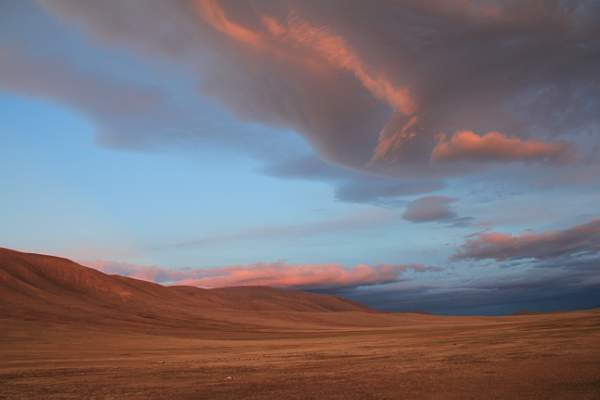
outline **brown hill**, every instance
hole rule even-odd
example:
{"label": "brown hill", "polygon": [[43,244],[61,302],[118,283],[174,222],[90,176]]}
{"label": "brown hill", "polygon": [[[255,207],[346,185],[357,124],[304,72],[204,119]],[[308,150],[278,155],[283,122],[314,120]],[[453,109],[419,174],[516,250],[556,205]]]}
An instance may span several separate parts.
{"label": "brown hill", "polygon": [[101,324],[127,323],[131,325],[145,324],[193,327],[202,322],[205,327],[218,322],[230,324],[236,322],[251,324],[252,317],[260,315],[258,325],[273,325],[272,320],[290,319],[289,313],[329,313],[370,311],[365,307],[334,296],[264,287],[234,287],[208,290],[189,286],[164,286],[149,282],[116,275],[109,275],[81,265],[64,258],[21,252],[0,248],[0,317],[17,317],[26,315],[28,319],[65,321]]}

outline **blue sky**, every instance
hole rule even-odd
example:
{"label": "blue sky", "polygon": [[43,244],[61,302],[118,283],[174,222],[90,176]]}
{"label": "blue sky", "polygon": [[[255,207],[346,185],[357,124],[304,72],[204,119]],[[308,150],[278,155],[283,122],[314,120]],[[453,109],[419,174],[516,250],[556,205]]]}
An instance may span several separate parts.
{"label": "blue sky", "polygon": [[[600,305],[600,298],[589,294],[599,283],[596,256],[600,249],[596,224],[599,218],[598,113],[600,83],[594,71],[600,62],[593,40],[595,6],[583,3],[572,11],[548,4],[539,18],[526,7],[505,8],[495,3],[497,13],[490,14],[473,5],[451,10],[427,6],[381,4],[327,9],[295,2],[226,5],[210,0],[150,6],[141,2],[26,1],[3,2],[0,20],[0,177],[4,188],[0,197],[0,246],[71,257],[102,270],[143,277],[150,267],[168,271],[191,270],[196,285],[263,284],[340,293],[386,309],[423,309],[451,313],[504,313],[526,308],[545,310]],[[553,25],[556,14],[573,21],[579,43],[561,48],[569,60],[563,64],[551,55],[545,36],[560,42],[567,33]],[[407,16],[417,14],[439,35],[439,47],[424,46]],[[356,18],[375,18],[384,29],[365,32],[350,23]],[[524,54],[535,51],[547,58],[544,67],[533,67]],[[447,304],[468,294],[469,302],[455,309]],[[488,29],[497,33],[485,47],[480,44]],[[192,277],[178,276],[160,283],[176,283]],[[457,30],[465,36],[463,42],[451,42]],[[469,65],[457,62],[457,53],[470,60]],[[514,49],[501,44],[513,39]],[[458,25],[453,12],[465,19]],[[507,305],[507,296],[519,299]]]}
{"label": "blue sky", "polygon": [[[80,258],[116,258],[145,263],[162,263],[175,266],[212,266],[281,260],[298,263],[339,262],[355,264],[370,260],[391,263],[406,251],[415,263],[427,253],[429,248],[444,242],[443,228],[414,226],[401,218],[401,211],[369,205],[346,204],[335,200],[328,184],[298,180],[285,180],[264,175],[257,160],[231,151],[171,149],[164,151],[141,151],[107,148],[94,143],[94,126],[83,117],[52,102],[5,93],[0,103],[8,118],[2,120],[2,130],[7,133],[1,160],[11,168],[1,169],[1,177],[10,189],[2,199],[3,218],[13,229],[3,231],[2,241],[6,246],[60,254],[69,253]],[[283,233],[253,240],[252,236],[228,240],[227,236],[260,230],[281,229]],[[285,233],[286,228],[315,226],[324,225],[323,233]],[[348,221],[349,230],[328,232],[326,224]],[[176,245],[213,237],[218,239],[206,246],[191,244],[178,249]],[[424,248],[417,236],[425,233],[429,235],[428,243]]]}

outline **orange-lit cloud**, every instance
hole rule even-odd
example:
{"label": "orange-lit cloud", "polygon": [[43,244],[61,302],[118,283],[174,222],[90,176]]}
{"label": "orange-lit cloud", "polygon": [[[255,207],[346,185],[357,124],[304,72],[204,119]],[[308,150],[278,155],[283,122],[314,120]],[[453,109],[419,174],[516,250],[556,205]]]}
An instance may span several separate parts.
{"label": "orange-lit cloud", "polygon": [[417,108],[407,88],[396,85],[381,73],[373,72],[368,65],[342,37],[333,33],[325,27],[318,27],[292,13],[288,21],[288,27],[281,26],[273,19],[264,19],[266,25],[272,35],[282,41],[291,43],[309,49],[335,67],[352,73],[361,82],[364,87],[376,97],[385,102],[395,110],[408,114],[413,114]]}
{"label": "orange-lit cloud", "polygon": [[380,132],[377,145],[373,153],[370,163],[373,164],[379,161],[396,161],[400,159],[402,151],[408,143],[416,139],[416,129],[418,121],[417,116],[412,116],[407,121],[407,122],[400,126],[394,120],[390,121],[386,127]]}
{"label": "orange-lit cloud", "polygon": [[346,288],[390,283],[400,280],[402,273],[410,270],[418,272],[432,271],[438,269],[421,265],[380,265],[376,266],[358,265],[351,268],[345,268],[338,264],[323,264],[291,265],[283,262],[271,263],[262,263],[246,266],[239,266],[211,269],[196,269],[174,270],[153,266],[142,266],[133,264],[96,261],[85,264],[106,273],[123,275],[139,279],[174,285],[185,285],[209,288],[233,286],[267,286],[284,288],[321,289]]}
{"label": "orange-lit cloud", "polygon": [[570,147],[565,142],[548,142],[532,139],[523,139],[507,136],[499,132],[489,132],[481,136],[471,131],[461,131],[450,137],[441,135],[431,154],[431,160],[436,161],[480,161],[484,162],[489,161],[503,162],[520,161],[531,161],[564,162],[569,160],[570,154]]}
{"label": "orange-lit cloud", "polygon": [[240,42],[256,48],[264,48],[266,45],[260,34],[242,25],[235,22],[227,16],[224,10],[218,2],[214,0],[196,0],[195,3],[198,9],[199,13],[204,19],[210,25],[215,29],[233,39]]}
{"label": "orange-lit cloud", "polygon": [[318,27],[291,12],[284,24],[267,15],[258,16],[265,32],[253,30],[228,18],[225,11],[216,0],[195,0],[200,14],[213,28],[234,40],[254,48],[269,51],[276,55],[300,62],[304,62],[305,58],[294,54],[295,51],[308,51],[309,57],[315,57],[338,69],[352,73],[364,87],[376,97],[384,102],[397,111],[407,114],[415,113],[416,105],[407,88],[398,86],[380,72],[375,72],[342,37],[333,33],[325,27]]}
{"label": "orange-lit cloud", "polygon": [[360,265],[347,269],[337,264],[303,265],[269,264],[260,264],[250,267],[236,267],[219,270],[214,275],[199,279],[182,280],[178,284],[188,284],[196,286],[209,287],[242,286],[264,286],[302,288],[329,288],[352,287],[387,283],[397,281],[401,273],[409,269],[421,271],[426,268],[419,265],[404,266],[386,265],[374,267],[366,265]]}

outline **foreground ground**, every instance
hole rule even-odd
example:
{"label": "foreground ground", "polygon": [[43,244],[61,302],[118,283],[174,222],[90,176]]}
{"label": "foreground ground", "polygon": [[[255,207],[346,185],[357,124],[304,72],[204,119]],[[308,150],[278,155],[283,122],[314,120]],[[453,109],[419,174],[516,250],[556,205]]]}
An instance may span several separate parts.
{"label": "foreground ground", "polygon": [[500,318],[448,318],[412,315],[393,315],[382,317],[394,321],[397,326],[373,329],[326,328],[307,330],[275,329],[249,333],[233,329],[214,335],[197,335],[192,332],[112,333],[107,327],[87,331],[85,327],[52,325],[43,328],[35,321],[3,320],[2,326],[8,328],[1,336],[0,398],[5,399],[402,399],[515,399],[600,399],[600,311],[534,315]]}
{"label": "foreground ground", "polygon": [[493,318],[471,317],[442,317],[414,314],[389,314],[375,312],[357,304],[332,296],[260,287],[229,288],[210,290],[179,286],[167,287],[139,280],[104,274],[62,258],[18,252],[0,248],[0,399],[18,400],[119,399],[450,399],[600,399],[600,310]]}

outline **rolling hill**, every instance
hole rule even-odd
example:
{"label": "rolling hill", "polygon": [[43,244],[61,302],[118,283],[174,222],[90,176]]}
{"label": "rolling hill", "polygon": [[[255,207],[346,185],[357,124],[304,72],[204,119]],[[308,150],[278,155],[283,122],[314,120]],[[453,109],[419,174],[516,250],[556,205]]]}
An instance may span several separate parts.
{"label": "rolling hill", "polygon": [[[0,315],[6,317],[18,317],[26,315],[28,319],[106,325],[124,324],[130,326],[175,326],[184,328],[207,327],[222,323],[230,324],[237,323],[252,324],[270,326],[277,320],[284,320],[297,313],[372,313],[366,307],[335,296],[265,287],[233,287],[214,289],[205,289],[188,286],[165,286],[145,281],[117,275],[109,275],[81,265],[65,258],[21,252],[0,248]],[[304,316],[304,323],[312,319]]]}

